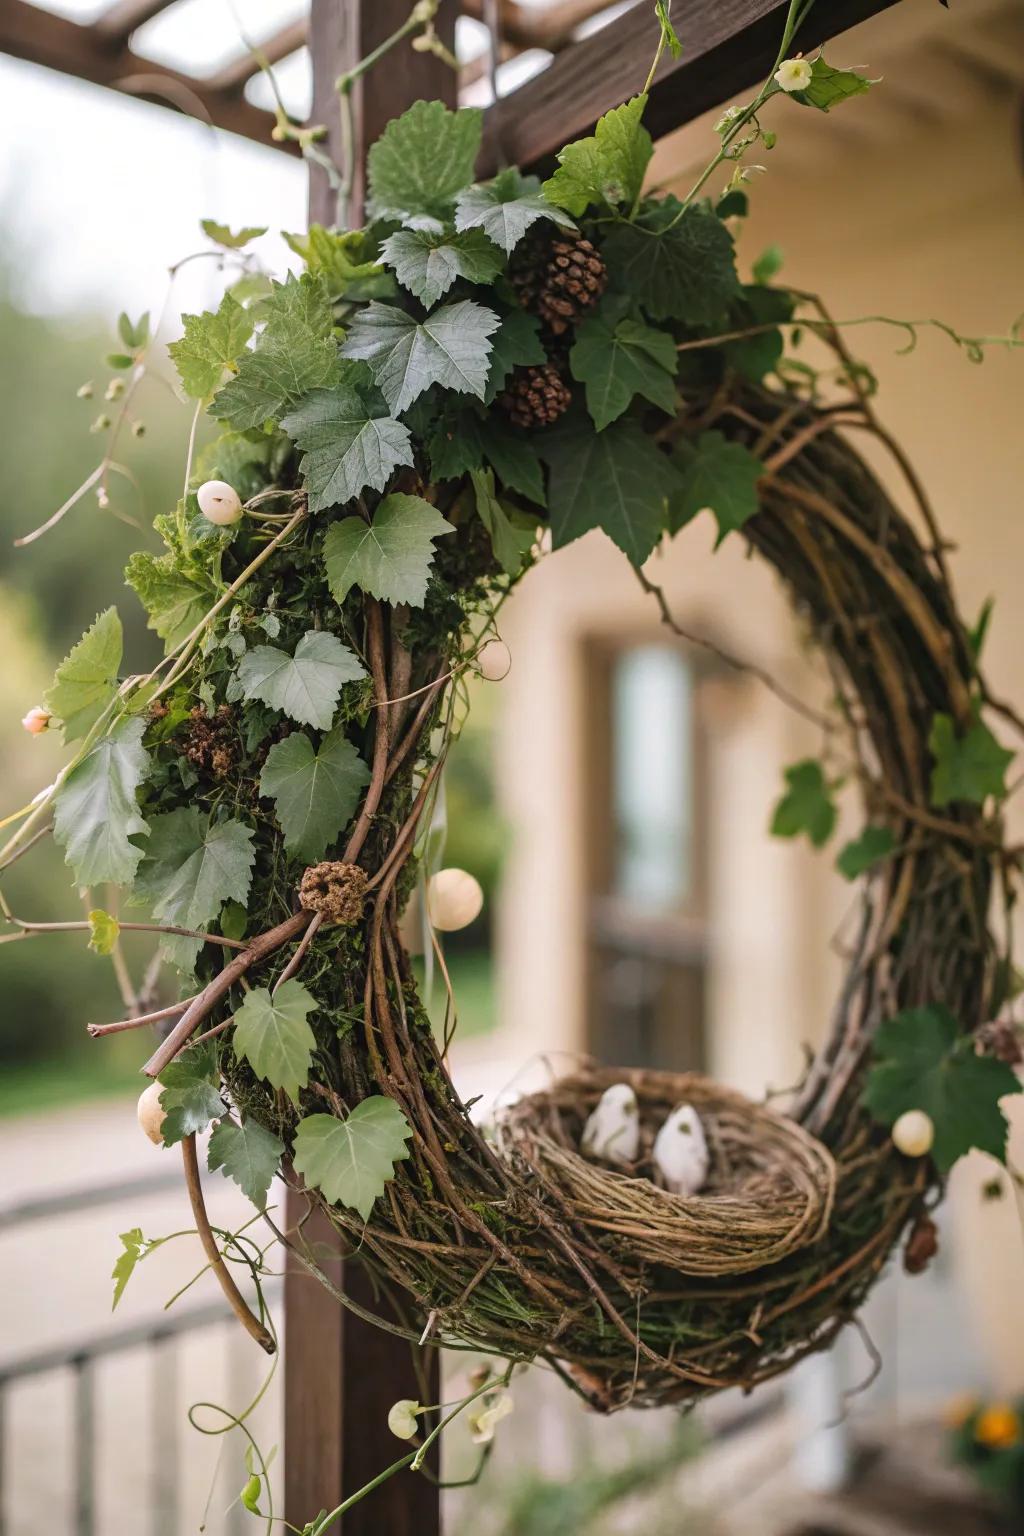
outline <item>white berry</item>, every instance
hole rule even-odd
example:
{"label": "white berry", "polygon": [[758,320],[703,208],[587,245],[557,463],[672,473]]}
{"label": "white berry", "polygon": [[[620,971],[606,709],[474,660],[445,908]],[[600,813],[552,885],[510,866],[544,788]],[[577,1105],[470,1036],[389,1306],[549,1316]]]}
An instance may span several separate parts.
{"label": "white berry", "polygon": [[160,1103],[160,1096],[164,1088],[158,1081],[154,1081],[141,1093],[137,1107],[137,1116],[139,1125],[150,1141],[157,1145],[163,1144],[162,1127],[166,1113]]}
{"label": "white berry", "polygon": [[476,667],[482,677],[489,681],[501,681],[507,676],[511,665],[511,656],[506,643],[496,637],[483,644],[476,657]]}
{"label": "white berry", "polygon": [[482,910],[484,898],[482,889],[477,879],[464,870],[452,867],[440,871],[429,880],[427,891],[427,903],[430,920],[435,929],[445,932],[457,931],[470,925]]}
{"label": "white berry", "polygon": [[219,526],[228,526],[238,521],[243,515],[242,503],[238,494],[232,486],[222,481],[206,481],[197,490],[197,498],[201,512],[209,521]]}
{"label": "white berry", "polygon": [[919,1110],[910,1110],[899,1116],[892,1128],[892,1141],[899,1151],[910,1157],[923,1157],[930,1151],[934,1140],[934,1126],[929,1114]]}

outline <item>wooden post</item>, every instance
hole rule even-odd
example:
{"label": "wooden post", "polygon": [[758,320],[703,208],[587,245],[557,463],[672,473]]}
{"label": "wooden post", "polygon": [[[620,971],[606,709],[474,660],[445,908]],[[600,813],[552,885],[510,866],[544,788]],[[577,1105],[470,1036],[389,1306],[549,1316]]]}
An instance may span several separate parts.
{"label": "wooden post", "polygon": [[[414,1346],[363,1321],[343,1307],[299,1265],[289,1262],[285,1280],[284,1374],[285,1422],[285,1517],[300,1528],[323,1508],[330,1510],[400,1457],[404,1446],[386,1428],[389,1405],[403,1397],[422,1400],[424,1378],[429,1402],[440,1401],[438,1352],[424,1349],[415,1363]],[[327,153],[341,164],[340,119],[335,80],[405,22],[412,0],[312,0],[310,39],[314,84],[313,121],[328,125]],[[405,41],[356,85],[352,100],[356,166],[348,222],[362,222],[365,151],[391,119],[421,97],[456,104],[455,74],[433,55],[415,52]],[[437,1487],[421,1474],[402,1473],[389,1480],[342,1519],[344,1536],[440,1536],[440,1502]],[[362,1305],[377,1311],[367,1274],[356,1261],[343,1262],[336,1234],[325,1218],[314,1218],[303,1227],[306,1239],[324,1256],[331,1279]],[[310,178],[309,221],[333,224],[336,200],[324,172],[313,167]],[[435,25],[447,47],[454,47],[455,0],[444,0]],[[289,1195],[288,1226],[300,1218],[306,1208],[303,1198]]]}

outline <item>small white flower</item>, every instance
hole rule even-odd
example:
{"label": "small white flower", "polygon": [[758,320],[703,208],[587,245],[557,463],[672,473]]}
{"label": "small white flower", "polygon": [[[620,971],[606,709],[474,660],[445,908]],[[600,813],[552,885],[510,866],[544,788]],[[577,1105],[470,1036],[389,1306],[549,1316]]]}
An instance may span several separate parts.
{"label": "small white flower", "polygon": [[51,717],[50,713],[44,708],[40,706],[35,706],[21,720],[22,727],[30,734],[37,735],[47,731]]}
{"label": "small white flower", "polygon": [[484,1406],[470,1412],[467,1417],[472,1441],[476,1444],[487,1444],[493,1439],[496,1427],[499,1422],[513,1412],[514,1404],[512,1397],[506,1390],[500,1388],[496,1394],[487,1394],[482,1400]]}
{"label": "small white flower", "polygon": [[781,90],[790,93],[802,91],[812,82],[812,67],[809,61],[802,58],[784,59],[773,77]]}
{"label": "small white flower", "polygon": [[723,135],[729,131],[738,118],[742,116],[743,108],[738,105],[734,104],[726,108],[714,127],[714,131],[719,135]]}
{"label": "small white flower", "polygon": [[422,1407],[416,1400],[404,1399],[394,1403],[389,1411],[387,1421],[389,1430],[397,1437],[404,1440],[411,1439],[416,1433],[418,1428],[417,1417]]}

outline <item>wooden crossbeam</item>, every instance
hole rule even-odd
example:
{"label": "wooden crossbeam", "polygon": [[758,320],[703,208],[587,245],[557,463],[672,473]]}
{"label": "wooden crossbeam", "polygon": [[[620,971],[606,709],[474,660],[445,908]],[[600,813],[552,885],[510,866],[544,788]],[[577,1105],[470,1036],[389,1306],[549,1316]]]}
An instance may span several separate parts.
{"label": "wooden crossbeam", "polygon": [[[504,162],[542,168],[564,142],[591,132],[598,118],[642,85],[650,65],[656,38],[650,5],[644,0],[591,36],[558,54],[547,68],[486,112],[484,153],[480,174],[490,174]],[[652,88],[644,121],[656,139],[763,80],[775,57],[787,6],[773,0],[673,0],[672,19],[684,46],[679,59],[664,56]],[[823,0],[811,13],[794,44],[794,52],[815,47],[892,4],[896,0]]]}
{"label": "wooden crossbeam", "polygon": [[[96,25],[85,26],[21,0],[0,0],[0,52],[182,111],[227,130],[269,144],[274,117],[246,101],[241,89],[227,90],[136,54],[118,30],[103,34]],[[135,16],[142,15],[143,1],[126,0],[106,16],[111,25],[119,11],[122,15],[121,27],[127,24],[129,7]],[[149,1],[149,15],[164,8]],[[281,146],[294,152],[295,145]]]}

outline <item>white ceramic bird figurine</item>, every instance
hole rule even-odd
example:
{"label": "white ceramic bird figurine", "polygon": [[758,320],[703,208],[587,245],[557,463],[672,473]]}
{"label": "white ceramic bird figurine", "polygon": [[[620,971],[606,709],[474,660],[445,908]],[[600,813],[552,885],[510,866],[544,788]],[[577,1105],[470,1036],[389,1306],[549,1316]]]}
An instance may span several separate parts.
{"label": "white ceramic bird figurine", "polygon": [[709,1169],[709,1155],[705,1134],[699,1116],[691,1105],[681,1103],[673,1109],[657,1133],[653,1148],[653,1160],[670,1191],[679,1195],[689,1196],[697,1193],[706,1181]]}
{"label": "white ceramic bird figurine", "polygon": [[624,1082],[611,1086],[605,1091],[585,1124],[581,1141],[581,1150],[587,1155],[624,1165],[630,1165],[637,1160],[639,1149],[639,1116],[636,1096],[632,1087]]}

